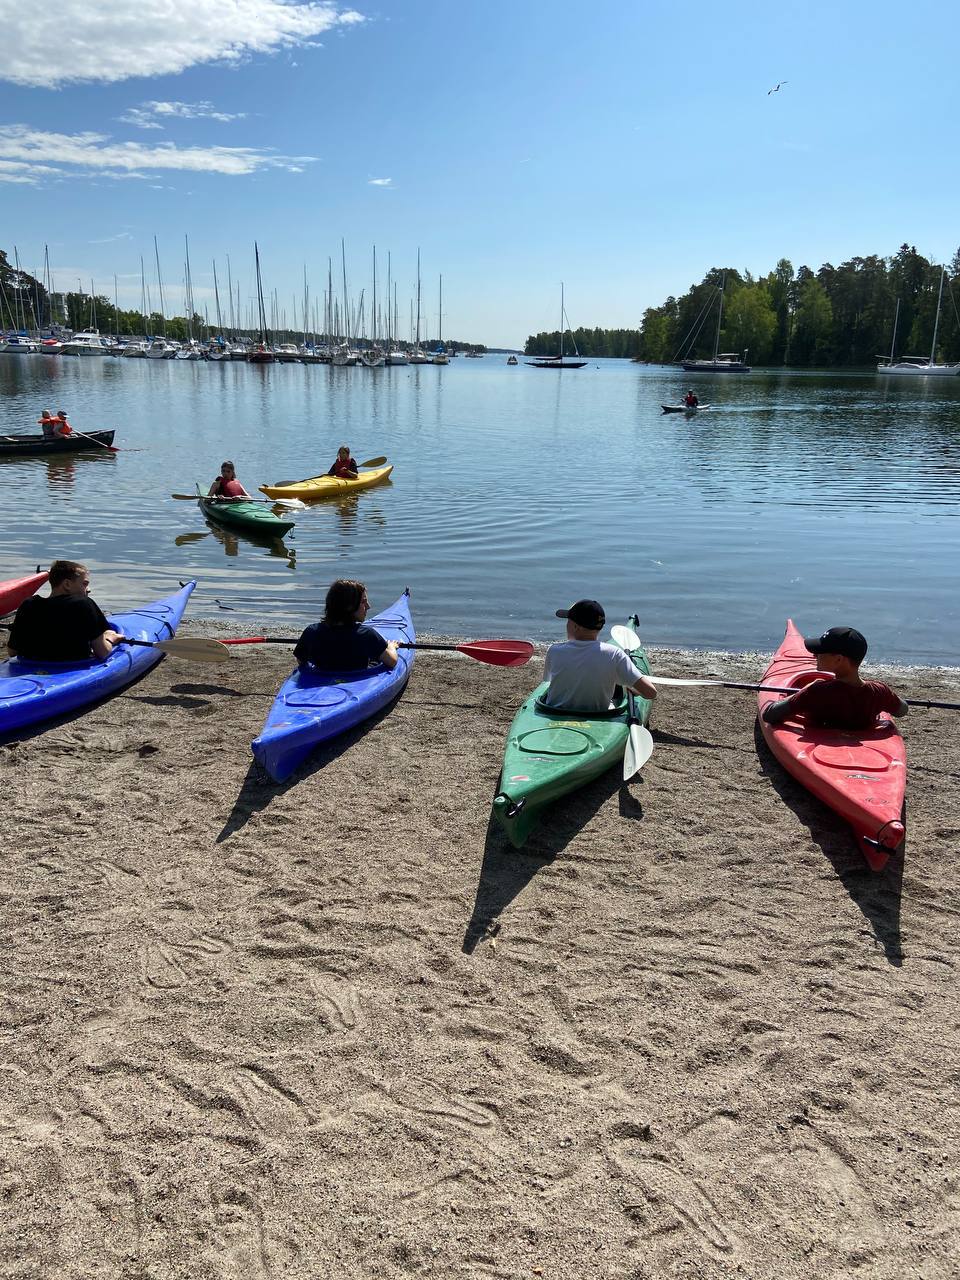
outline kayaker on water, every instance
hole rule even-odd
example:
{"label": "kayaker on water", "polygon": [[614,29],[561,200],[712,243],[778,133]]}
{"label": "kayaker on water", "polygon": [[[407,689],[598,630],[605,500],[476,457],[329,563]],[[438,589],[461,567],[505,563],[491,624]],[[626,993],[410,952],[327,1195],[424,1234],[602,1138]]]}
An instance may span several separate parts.
{"label": "kayaker on water", "polygon": [[546,653],[544,676],[551,684],[542,700],[547,707],[579,712],[598,713],[611,709],[617,687],[626,687],[639,696],[653,701],[657,695],[656,688],[633,663],[627,653],[616,645],[600,642],[597,637],[605,624],[605,612],[597,600],[579,600],[568,609],[557,610],[556,617],[566,619],[567,642],[552,645]]}
{"label": "kayaker on water", "polygon": [[236,470],[233,462],[228,460],[222,463],[220,473],[211,485],[207,496],[231,499],[251,498],[236,476]]}
{"label": "kayaker on water", "polygon": [[108,657],[116,643],[123,639],[123,634],[110,628],[107,618],[88,594],[89,576],[85,565],[68,560],[55,560],[49,571],[50,596],[34,596],[24,601],[18,608],[10,634],[8,648],[9,655],[30,661],[53,662],[73,662],[93,657],[102,660]]}
{"label": "kayaker on water", "polygon": [[894,716],[906,716],[909,706],[883,681],[862,681],[859,668],[867,652],[867,642],[861,632],[849,627],[839,626],[831,628],[818,638],[804,638],[804,645],[816,658],[816,670],[831,673],[834,679],[812,681],[795,694],[766,706],[762,714],[765,721],[774,725],[801,715],[813,723],[837,729],[866,729],[874,726],[882,711]]}
{"label": "kayaker on water", "polygon": [[387,642],[375,628],[365,625],[369,604],[364,585],[358,581],[341,579],[332,584],[326,595],[324,618],[320,623],[312,624],[304,630],[294,650],[294,656],[302,668],[312,665],[323,671],[362,671],[371,663],[381,663],[389,669],[396,668],[398,661],[396,641]]}
{"label": "kayaker on water", "polygon": [[689,408],[695,408],[699,406],[699,400],[691,388],[685,396],[684,401],[685,406]]}
{"label": "kayaker on water", "polygon": [[338,478],[349,479],[357,479],[359,475],[358,466],[351,454],[350,448],[345,445],[338,449],[337,458],[327,474]]}

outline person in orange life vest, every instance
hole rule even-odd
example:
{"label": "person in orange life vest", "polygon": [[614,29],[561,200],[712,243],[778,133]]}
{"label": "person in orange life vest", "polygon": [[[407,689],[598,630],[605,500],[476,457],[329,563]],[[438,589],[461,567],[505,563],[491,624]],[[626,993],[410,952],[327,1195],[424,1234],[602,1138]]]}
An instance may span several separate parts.
{"label": "person in orange life vest", "polygon": [[867,650],[867,643],[861,632],[849,627],[832,627],[818,638],[804,640],[805,647],[816,656],[816,670],[833,673],[834,679],[813,681],[791,696],[766,706],[762,715],[765,721],[774,725],[802,714],[812,723],[838,729],[868,729],[875,725],[881,712],[896,716],[907,715],[908,705],[887,684],[877,681],[862,681],[859,669]]}
{"label": "person in orange life vest", "polygon": [[72,429],[67,420],[66,410],[60,409],[57,416],[53,421],[54,425],[53,435],[58,438],[66,437],[72,434]]}
{"label": "person in orange life vest", "polygon": [[208,496],[236,500],[251,497],[236,477],[236,470],[233,462],[228,460],[222,463],[220,473],[212,483],[208,492]]}
{"label": "person in orange life vest", "polygon": [[354,480],[358,478],[358,466],[351,454],[350,448],[345,445],[340,447],[335,462],[327,474],[338,478]]}
{"label": "person in orange life vest", "polygon": [[55,429],[58,419],[52,416],[49,410],[43,409],[41,418],[36,421],[41,425],[44,439],[54,439]]}

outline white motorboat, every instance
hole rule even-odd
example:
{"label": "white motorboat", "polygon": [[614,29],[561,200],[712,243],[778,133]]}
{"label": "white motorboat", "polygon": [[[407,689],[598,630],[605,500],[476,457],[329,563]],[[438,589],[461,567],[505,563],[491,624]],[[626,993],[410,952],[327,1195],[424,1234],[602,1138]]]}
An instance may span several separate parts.
{"label": "white motorboat", "polygon": [[302,358],[300,350],[296,344],[290,343],[279,344],[275,349],[276,359],[282,363],[296,363],[301,362]]}
{"label": "white motorboat", "polygon": [[395,348],[390,350],[386,353],[385,360],[386,365],[391,366],[401,366],[409,363],[407,354],[399,349]]}
{"label": "white motorboat", "polygon": [[9,336],[5,339],[0,339],[0,353],[13,354],[35,354],[38,349],[37,343],[29,338],[14,334]]}
{"label": "white motorboat", "polygon": [[88,330],[75,334],[69,339],[62,343],[62,353],[80,356],[106,356],[111,354],[111,345],[101,336],[97,330]]}
{"label": "white motorboat", "polygon": [[165,339],[159,338],[152,341],[147,348],[145,352],[146,357],[152,359],[166,359],[173,358],[176,354],[177,348]]}
{"label": "white motorboat", "polygon": [[146,354],[147,348],[149,344],[145,341],[134,341],[125,343],[121,349],[119,354],[125,358],[143,358]]}

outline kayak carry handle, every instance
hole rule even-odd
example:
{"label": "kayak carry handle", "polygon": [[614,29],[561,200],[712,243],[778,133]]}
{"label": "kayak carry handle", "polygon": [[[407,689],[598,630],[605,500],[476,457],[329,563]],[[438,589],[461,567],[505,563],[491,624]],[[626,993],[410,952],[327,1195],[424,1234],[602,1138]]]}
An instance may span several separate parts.
{"label": "kayak carry handle", "polygon": [[507,806],[504,818],[511,819],[516,817],[522,810],[526,802],[526,797],[516,802],[511,802],[509,796],[504,793],[499,793],[494,799],[494,806],[502,807]]}

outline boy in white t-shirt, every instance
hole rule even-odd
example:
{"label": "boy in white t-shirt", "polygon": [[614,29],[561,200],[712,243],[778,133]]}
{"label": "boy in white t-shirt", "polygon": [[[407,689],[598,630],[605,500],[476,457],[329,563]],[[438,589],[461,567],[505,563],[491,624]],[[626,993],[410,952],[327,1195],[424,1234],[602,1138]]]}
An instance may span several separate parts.
{"label": "boy in white t-shirt", "polygon": [[546,655],[544,675],[551,685],[542,699],[546,707],[576,712],[599,713],[610,710],[616,687],[621,686],[650,701],[657,697],[657,689],[633,663],[628,654],[617,646],[599,641],[597,637],[605,624],[605,612],[596,600],[579,600],[568,609],[556,611],[556,617],[566,619],[567,642],[551,645]]}

